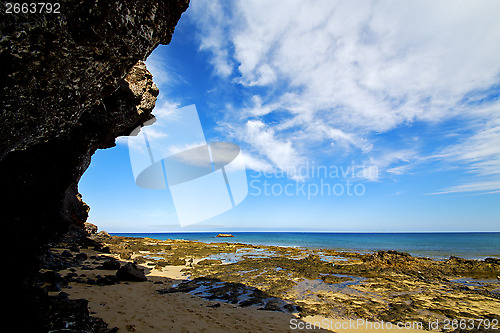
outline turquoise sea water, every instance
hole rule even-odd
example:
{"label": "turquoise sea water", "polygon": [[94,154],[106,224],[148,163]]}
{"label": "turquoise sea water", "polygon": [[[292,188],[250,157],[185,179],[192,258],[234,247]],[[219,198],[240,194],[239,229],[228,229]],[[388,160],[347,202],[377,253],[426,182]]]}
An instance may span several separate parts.
{"label": "turquoise sea water", "polygon": [[295,232],[238,232],[230,233],[236,237],[230,238],[216,238],[217,233],[210,233],[112,233],[117,236],[140,237],[147,237],[160,240],[175,239],[196,240],[204,242],[234,242],[258,245],[289,246],[340,250],[358,252],[369,252],[381,250],[394,250],[408,252],[412,255],[443,259],[453,255],[464,258],[473,259],[483,259],[487,257],[500,257],[500,233],[317,233]]}

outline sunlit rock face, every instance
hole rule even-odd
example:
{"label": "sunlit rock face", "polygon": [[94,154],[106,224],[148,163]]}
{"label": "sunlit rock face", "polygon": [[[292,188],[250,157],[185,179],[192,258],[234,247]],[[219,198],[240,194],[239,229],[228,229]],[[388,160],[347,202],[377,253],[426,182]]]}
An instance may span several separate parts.
{"label": "sunlit rock face", "polygon": [[38,269],[43,248],[68,229],[70,225],[83,226],[90,208],[82,201],[77,188],[78,181],[89,165],[92,154],[98,149],[115,146],[115,137],[128,134],[135,127],[150,119],[158,91],[143,61],[160,44],[169,44],[175,26],[188,5],[186,0],[171,1],[145,0],[76,1],[62,0],[59,14],[33,13],[6,14],[3,9],[0,15],[0,151],[1,188],[4,196],[1,219],[6,227],[9,240],[15,245],[10,256],[19,268],[14,283],[20,290],[22,302],[27,305],[34,297],[29,292]]}

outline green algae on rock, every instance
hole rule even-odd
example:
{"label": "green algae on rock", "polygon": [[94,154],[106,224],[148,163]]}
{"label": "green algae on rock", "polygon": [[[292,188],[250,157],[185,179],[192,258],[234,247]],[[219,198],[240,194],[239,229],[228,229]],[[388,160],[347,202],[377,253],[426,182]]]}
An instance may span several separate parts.
{"label": "green algae on rock", "polygon": [[[144,238],[113,237],[107,244],[115,255],[129,250],[131,256],[155,263],[160,270],[170,258],[181,258],[187,262],[182,271],[190,279],[181,285],[159,292],[186,292],[213,300],[234,301],[241,306],[248,306],[239,297],[238,287],[244,286],[248,292],[258,289],[258,294],[283,301],[280,307],[281,311],[296,311],[302,316],[317,315],[328,317],[362,319],[373,321],[398,322],[421,322],[425,328],[429,322],[446,319],[500,319],[500,282],[495,278],[500,272],[500,263],[494,258],[483,260],[467,260],[453,257],[446,261],[440,261],[427,258],[413,257],[407,253],[392,251],[382,251],[366,254],[343,252],[327,249],[314,249],[268,246],[259,246],[237,243],[203,243],[194,241],[176,240],[161,241]],[[265,308],[268,304],[256,297],[253,304]]]}

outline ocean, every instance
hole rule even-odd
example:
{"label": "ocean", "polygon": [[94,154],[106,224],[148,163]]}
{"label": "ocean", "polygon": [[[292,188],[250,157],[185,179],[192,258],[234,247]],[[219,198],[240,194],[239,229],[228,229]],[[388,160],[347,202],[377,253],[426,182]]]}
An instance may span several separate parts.
{"label": "ocean", "polygon": [[354,252],[368,253],[380,250],[395,250],[409,253],[414,256],[428,257],[438,259],[446,259],[452,256],[456,256],[468,259],[483,259],[487,257],[500,257],[500,232],[490,233],[321,233],[299,232],[238,232],[230,233],[236,237],[226,238],[217,238],[217,232],[206,232],[202,233],[113,233],[111,235],[133,237],[147,237],[160,240],[174,239],[195,240],[203,242],[229,242],[259,245],[285,246],[302,247],[322,249],[331,249]]}

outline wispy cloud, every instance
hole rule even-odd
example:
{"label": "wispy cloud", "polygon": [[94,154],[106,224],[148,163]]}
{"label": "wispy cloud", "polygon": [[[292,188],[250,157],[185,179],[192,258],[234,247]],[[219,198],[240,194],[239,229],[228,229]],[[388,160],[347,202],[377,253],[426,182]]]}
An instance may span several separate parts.
{"label": "wispy cloud", "polygon": [[458,193],[463,192],[470,192],[493,193],[500,193],[500,181],[494,181],[488,180],[486,181],[480,181],[459,185],[449,187],[440,191],[434,193],[430,193],[431,195],[442,194]]}
{"label": "wispy cloud", "polygon": [[164,87],[168,85],[177,85],[182,82],[183,83],[187,83],[184,78],[177,73],[174,66],[169,66],[169,62],[164,59],[165,56],[157,53],[153,53],[147,58],[146,63],[147,68],[153,76],[153,80],[160,90]]}
{"label": "wispy cloud", "polygon": [[[264,168],[269,163],[279,169],[284,170],[293,170],[303,162],[303,158],[296,150],[290,140],[284,139],[279,137],[273,127],[269,126],[258,120],[248,120],[240,134],[240,138],[244,138],[245,141],[255,148],[255,152],[268,163],[260,164],[259,166]],[[291,174],[289,176],[293,178],[297,175]]]}
{"label": "wispy cloud", "polygon": [[485,124],[480,124],[474,134],[462,139],[456,144],[447,147],[440,153],[439,157],[464,168],[472,176],[467,180],[458,185],[452,186],[432,194],[442,194],[462,192],[485,192],[497,193],[500,188],[500,112],[499,116],[489,121]]}
{"label": "wispy cloud", "polygon": [[[474,132],[467,138],[456,137],[457,141],[440,152],[441,159],[459,162],[470,171],[490,179],[493,185],[500,169],[498,124],[500,105],[489,102],[497,100],[500,77],[500,35],[500,21],[497,16],[500,6],[498,1],[471,1],[467,2],[422,0],[414,1],[250,1],[239,0],[234,2],[198,1],[192,4],[192,17],[199,30],[200,50],[208,52],[216,74],[232,84],[237,84],[247,92],[240,106],[233,105],[234,118],[227,119],[243,144],[247,144],[255,159],[282,169],[303,162],[322,143],[321,155],[337,153],[341,150],[363,155],[393,175],[408,173],[413,162],[426,159],[416,148],[377,147],[376,136],[418,122],[433,124],[457,118]],[[475,187],[463,186],[464,191]]]}
{"label": "wispy cloud", "polygon": [[500,117],[483,125],[472,135],[463,139],[459,143],[450,146],[444,149],[442,156],[453,161],[466,164],[469,170],[474,173],[481,176],[496,176],[500,178]]}
{"label": "wispy cloud", "polygon": [[231,42],[227,37],[230,29],[235,22],[227,15],[224,6],[218,1],[203,1],[199,2],[194,2],[190,5],[190,9],[195,19],[195,23],[198,28],[199,39],[200,41],[199,49],[211,53],[210,61],[214,68],[215,73],[223,77],[229,77],[233,72],[233,66],[230,57]]}

